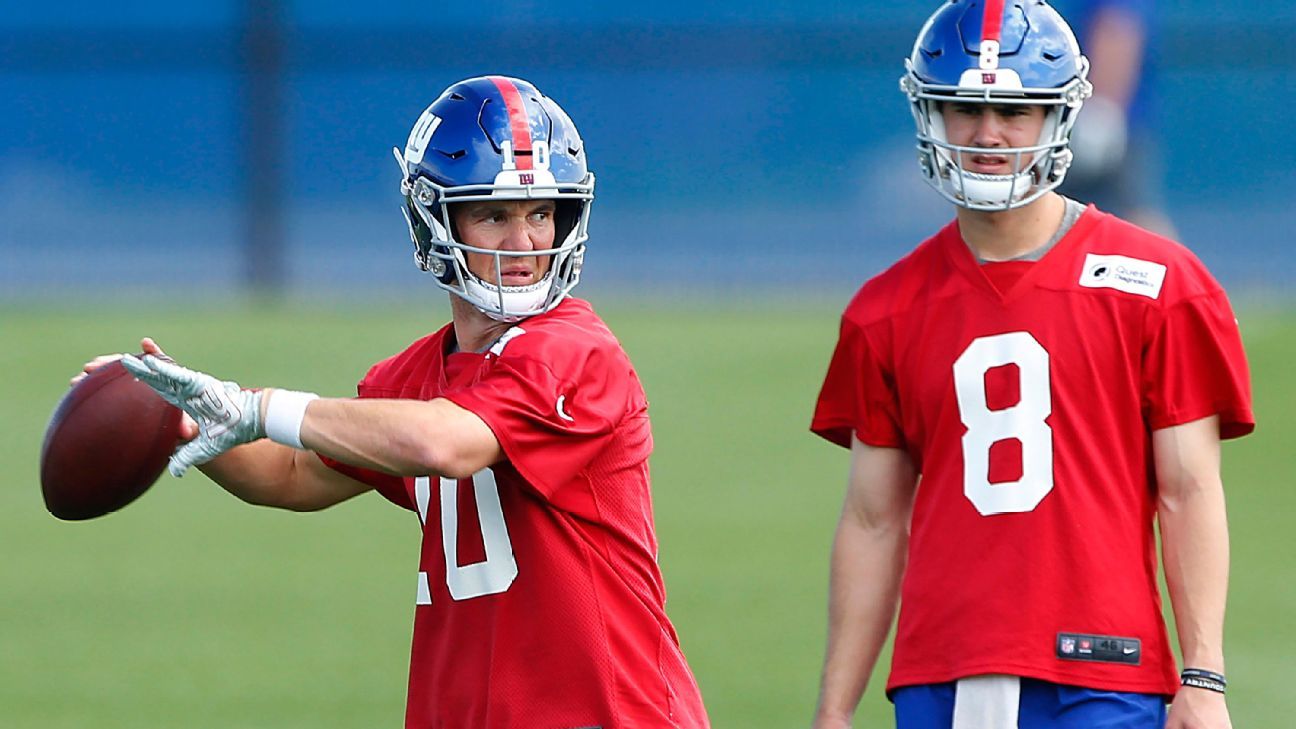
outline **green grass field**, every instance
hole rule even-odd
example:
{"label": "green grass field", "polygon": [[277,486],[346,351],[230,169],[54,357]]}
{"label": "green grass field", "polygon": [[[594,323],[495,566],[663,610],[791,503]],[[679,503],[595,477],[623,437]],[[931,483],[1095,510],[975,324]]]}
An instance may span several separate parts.
{"label": "green grass field", "polygon": [[[418,312],[407,306],[258,308],[242,305],[149,313],[141,303],[53,310],[0,306],[0,461],[10,464],[0,475],[0,726],[17,728],[214,727],[381,727],[401,724],[418,543],[415,519],[372,494],[320,514],[290,514],[245,506],[196,473],[178,481],[167,476],[130,508],[96,521],[64,524],[45,513],[39,494],[37,461],[43,428],[69,377],[93,354],[134,349],[140,335],[152,335],[182,361],[249,384],[272,384],[347,396],[368,365],[440,324],[448,314],[443,303]],[[638,366],[651,400],[657,447],[653,462],[656,515],[671,612],[717,728],[805,727],[811,714],[823,648],[828,551],[846,473],[846,453],[812,437],[805,428],[836,333],[837,304],[762,305],[752,308],[595,300]],[[1293,547],[1296,382],[1285,373],[1296,358],[1296,316],[1256,308],[1242,312],[1260,426],[1255,435],[1225,446],[1225,473],[1233,533],[1233,571],[1227,641],[1234,726],[1253,728],[1289,726],[1296,711],[1292,645],[1296,645],[1296,558]],[[860,709],[857,726],[888,726],[889,706],[881,696],[883,665]]]}

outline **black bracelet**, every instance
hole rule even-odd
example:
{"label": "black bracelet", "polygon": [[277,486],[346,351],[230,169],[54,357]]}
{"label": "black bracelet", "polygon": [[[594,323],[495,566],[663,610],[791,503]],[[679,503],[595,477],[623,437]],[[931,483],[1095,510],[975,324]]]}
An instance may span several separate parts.
{"label": "black bracelet", "polygon": [[1181,677],[1191,676],[1205,679],[1227,685],[1227,680],[1223,674],[1204,669],[1192,668],[1185,668],[1181,673]]}
{"label": "black bracelet", "polygon": [[1208,690],[1223,694],[1226,690],[1227,682],[1223,674],[1203,669],[1187,668],[1180,673],[1181,685]]}

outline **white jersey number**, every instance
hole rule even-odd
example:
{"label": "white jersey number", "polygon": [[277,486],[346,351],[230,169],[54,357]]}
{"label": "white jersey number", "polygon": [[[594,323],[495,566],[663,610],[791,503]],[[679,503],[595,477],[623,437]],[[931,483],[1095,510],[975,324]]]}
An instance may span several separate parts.
{"label": "white jersey number", "polygon": [[[458,483],[455,479],[439,478],[439,496],[441,511],[441,536],[446,569],[446,583],[452,598],[457,601],[505,592],[517,577],[518,569],[504,517],[495,476],[490,467],[472,475],[473,489],[486,558],[482,561],[462,566],[458,564]],[[431,496],[430,480],[427,476],[415,479],[415,493],[420,516],[425,525],[426,534],[427,506]],[[426,572],[419,572],[418,604],[431,604],[431,595]]]}
{"label": "white jersey number", "polygon": [[[962,439],[965,495],[983,516],[1032,511],[1053,488],[1053,434],[1045,420],[1051,413],[1051,391],[1048,353],[1028,332],[1014,332],[975,339],[953,364],[953,372],[960,417],[967,430]],[[986,398],[985,375],[994,367],[1015,364],[1020,374],[1020,401],[1013,406],[997,410],[989,409]],[[991,483],[989,479],[990,451],[995,442],[1016,438],[1021,444],[1021,478],[1015,482]]]}

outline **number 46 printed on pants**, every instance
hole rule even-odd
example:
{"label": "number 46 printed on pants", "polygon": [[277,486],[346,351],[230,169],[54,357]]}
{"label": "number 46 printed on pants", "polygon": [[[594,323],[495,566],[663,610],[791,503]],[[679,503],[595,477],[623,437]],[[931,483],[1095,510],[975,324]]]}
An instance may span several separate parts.
{"label": "number 46 printed on pants", "polygon": [[[440,528],[445,564],[446,584],[452,599],[459,601],[507,591],[517,576],[518,570],[503,513],[495,474],[489,467],[472,476],[473,491],[486,558],[479,562],[463,565],[458,564],[458,480],[447,478],[439,478]],[[415,495],[420,518],[424,525],[424,540],[433,537],[427,525],[428,506],[431,498],[431,478],[418,476],[415,480]],[[427,572],[419,572],[417,605],[427,605],[433,603]]]}

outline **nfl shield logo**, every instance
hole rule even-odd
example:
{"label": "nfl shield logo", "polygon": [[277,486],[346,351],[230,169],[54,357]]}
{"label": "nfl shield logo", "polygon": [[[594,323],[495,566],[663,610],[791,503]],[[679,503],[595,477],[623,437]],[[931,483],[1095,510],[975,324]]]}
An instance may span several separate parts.
{"label": "nfl shield logo", "polygon": [[1065,654],[1070,654],[1074,653],[1076,646],[1076,642],[1074,638],[1066,637],[1061,638],[1060,651]]}

